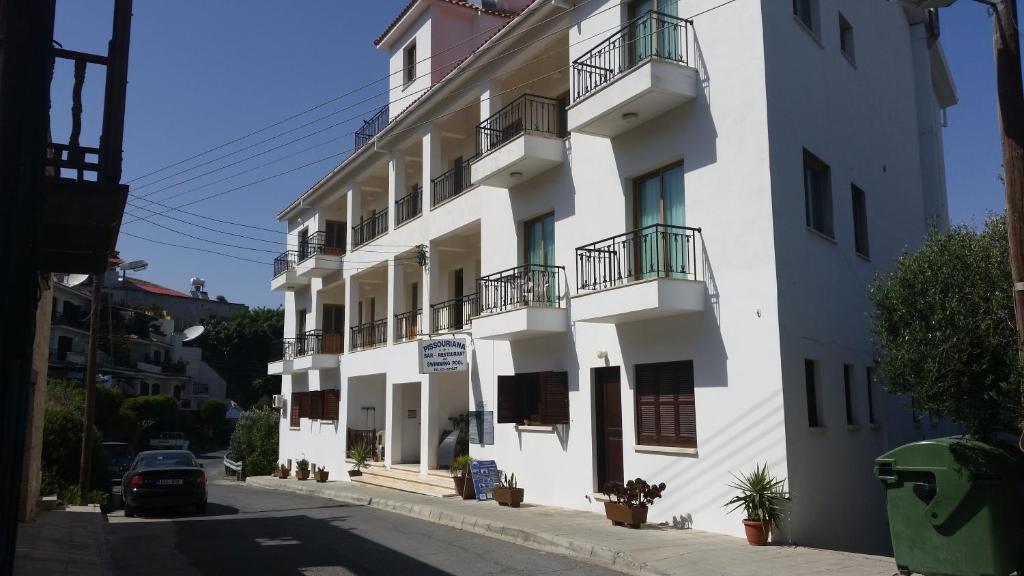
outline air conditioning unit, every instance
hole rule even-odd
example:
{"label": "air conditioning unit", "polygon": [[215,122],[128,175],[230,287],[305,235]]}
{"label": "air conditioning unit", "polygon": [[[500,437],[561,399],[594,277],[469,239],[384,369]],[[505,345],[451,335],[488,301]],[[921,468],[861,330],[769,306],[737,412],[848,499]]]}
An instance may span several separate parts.
{"label": "air conditioning unit", "polygon": [[286,397],[283,395],[273,395],[272,402],[272,407],[277,408],[284,409],[286,402]]}

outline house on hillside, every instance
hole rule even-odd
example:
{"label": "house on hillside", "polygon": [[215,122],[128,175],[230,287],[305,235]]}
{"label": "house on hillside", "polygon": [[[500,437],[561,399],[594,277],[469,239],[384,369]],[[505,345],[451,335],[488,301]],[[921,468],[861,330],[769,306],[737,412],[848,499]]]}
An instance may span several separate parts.
{"label": "house on hillside", "polygon": [[516,475],[530,502],[601,512],[603,484],[638,477],[669,484],[649,519],[741,536],[741,518],[724,508],[733,475],[765,462],[788,481],[794,497],[780,539],[810,546],[883,553],[890,547],[882,491],[871,471],[874,457],[903,443],[946,431],[913,414],[906,400],[888,395],[875,376],[866,290],[874,275],[891,269],[902,250],[920,245],[931,222],[948,222],[942,143],[942,110],[956,103],[955,87],[943,55],[936,13],[882,0],[770,0],[494,1],[412,0],[376,40],[391,73],[389,103],[354,134],[356,151],[276,215],[287,225],[285,252],[275,259],[270,287],[285,299],[285,333],[268,373],[282,375],[280,453],[343,469],[346,445],[369,438],[384,461],[359,481],[390,475],[429,486],[450,454],[451,418],[469,414],[471,455]]}

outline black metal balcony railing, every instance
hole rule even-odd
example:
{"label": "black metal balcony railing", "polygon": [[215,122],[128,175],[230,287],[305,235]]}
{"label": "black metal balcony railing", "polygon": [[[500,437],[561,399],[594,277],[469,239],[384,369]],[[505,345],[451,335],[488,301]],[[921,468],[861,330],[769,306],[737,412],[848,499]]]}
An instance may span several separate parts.
{"label": "black metal balcony railing", "polygon": [[703,280],[703,263],[697,257],[701,241],[701,229],[660,224],[654,224],[577,248],[576,267],[577,291],[590,291],[608,288],[631,282],[655,278],[672,278],[694,280]]}
{"label": "black metal balcony railing", "polygon": [[690,65],[690,35],[691,21],[658,12],[647,12],[634,19],[608,38],[572,62],[573,94],[574,101],[593,92],[642,63],[654,58]]}
{"label": "black metal balcony railing", "polygon": [[360,223],[352,226],[352,241],[354,247],[361,246],[385,234],[388,230],[388,209],[384,208],[369,218],[361,219]]}
{"label": "black metal balcony railing", "polygon": [[394,320],[394,342],[401,342],[415,339],[421,334],[422,322],[422,309],[417,309],[404,313],[395,315]]}
{"label": "black metal balcony railing", "polygon": [[422,213],[422,186],[416,184],[410,193],[395,201],[395,209],[396,227],[417,216]]}
{"label": "black metal balcony railing", "polygon": [[480,293],[475,293],[431,305],[431,328],[433,332],[443,332],[463,329],[470,326],[472,318],[480,314]]}
{"label": "black metal balcony railing", "polygon": [[298,260],[298,251],[287,251],[274,258],[273,262],[274,272],[274,278],[294,268]]}
{"label": "black metal balcony railing", "polygon": [[518,98],[478,125],[476,132],[476,157],[482,156],[525,133],[536,133],[562,137],[565,132],[565,116],[566,102],[536,95],[526,94]]}
{"label": "black metal balcony railing", "polygon": [[386,105],[380,109],[370,118],[364,121],[363,126],[354,132],[354,140],[355,150],[357,151],[368,143],[388,125],[389,107]]}
{"label": "black metal balcony railing", "polygon": [[53,316],[51,321],[52,325],[56,325],[85,330],[89,330],[89,323],[85,314],[81,312],[75,313],[66,313]]}
{"label": "black metal balcony railing", "polygon": [[296,339],[280,339],[272,342],[269,358],[271,362],[294,359],[296,348]]}
{"label": "black metal balcony railing", "polygon": [[297,261],[302,261],[311,257],[323,254],[327,256],[341,256],[345,254],[346,248],[344,244],[344,240],[330,239],[325,231],[318,231],[307,238],[299,241],[297,256]]}
{"label": "black metal balcony railing", "polygon": [[471,167],[474,157],[451,169],[437,177],[432,179],[431,184],[431,206],[436,207],[446,201],[459,195],[469,188],[471,184]]}
{"label": "black metal balcony railing", "polygon": [[563,272],[562,267],[556,266],[526,264],[477,279],[481,298],[481,313],[493,313],[530,306],[563,307],[563,296],[562,292]]}
{"label": "black metal balcony railing", "polygon": [[385,318],[367,323],[351,327],[351,344],[352,350],[359,350],[373,348],[387,344],[387,319]]}
{"label": "black metal balcony railing", "polygon": [[321,330],[311,330],[295,338],[295,357],[316,354],[339,354],[343,352],[344,338],[343,334],[333,333],[326,333]]}

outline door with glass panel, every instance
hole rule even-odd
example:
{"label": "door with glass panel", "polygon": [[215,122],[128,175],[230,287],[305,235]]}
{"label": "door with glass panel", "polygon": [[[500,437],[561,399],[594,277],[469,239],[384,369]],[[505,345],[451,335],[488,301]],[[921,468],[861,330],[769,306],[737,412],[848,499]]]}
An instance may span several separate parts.
{"label": "door with glass panel", "polygon": [[327,354],[338,354],[342,352],[344,348],[344,325],[345,307],[341,305],[324,304],[323,309],[323,339],[321,347],[321,352]]}
{"label": "door with glass panel", "polygon": [[685,228],[685,195],[682,163],[678,163],[638,178],[634,182],[634,223],[636,232],[633,237],[633,279],[645,279],[659,277],[685,278],[689,265],[688,259],[689,245]]}
{"label": "door with glass panel", "polygon": [[523,293],[525,297],[525,304],[529,305],[538,304],[546,304],[553,305],[557,304],[557,275],[554,268],[555,262],[554,213],[550,214],[525,222],[525,248],[527,268],[524,279]]}
{"label": "door with glass panel", "polygon": [[627,56],[627,69],[654,55],[674,59],[679,50],[679,27],[673,18],[661,18],[660,13],[672,17],[676,16],[678,0],[634,0],[628,3],[627,17],[631,25],[628,48],[625,52]]}

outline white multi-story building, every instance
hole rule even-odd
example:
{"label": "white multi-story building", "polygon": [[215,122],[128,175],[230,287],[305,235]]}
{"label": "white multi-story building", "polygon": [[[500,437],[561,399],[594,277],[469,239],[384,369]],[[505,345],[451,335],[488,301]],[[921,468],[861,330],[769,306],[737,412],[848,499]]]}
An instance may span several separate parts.
{"label": "white multi-story building", "polygon": [[[470,412],[474,430],[470,454],[516,474],[529,502],[598,511],[604,482],[639,477],[669,485],[651,512],[651,520],[740,535],[740,516],[725,509],[731,476],[765,462],[789,483],[793,497],[781,539],[814,546],[882,552],[889,547],[882,490],[872,473],[872,458],[901,443],[940,431],[874,382],[867,286],[906,249],[920,244],[929,223],[947,223],[941,111],[957,101],[933,14],[885,0],[519,0],[497,0],[479,6],[455,0],[413,0],[375,43],[390,56],[390,105],[356,132],[356,151],[277,215],[287,226],[289,251],[277,259],[271,287],[286,296],[285,345],[269,373],[282,375],[281,460],[302,456],[342,472],[347,441],[380,436],[385,466],[413,468],[423,475],[438,467],[440,437],[454,415]],[[453,334],[467,343],[468,371],[420,374],[421,341]]]}

